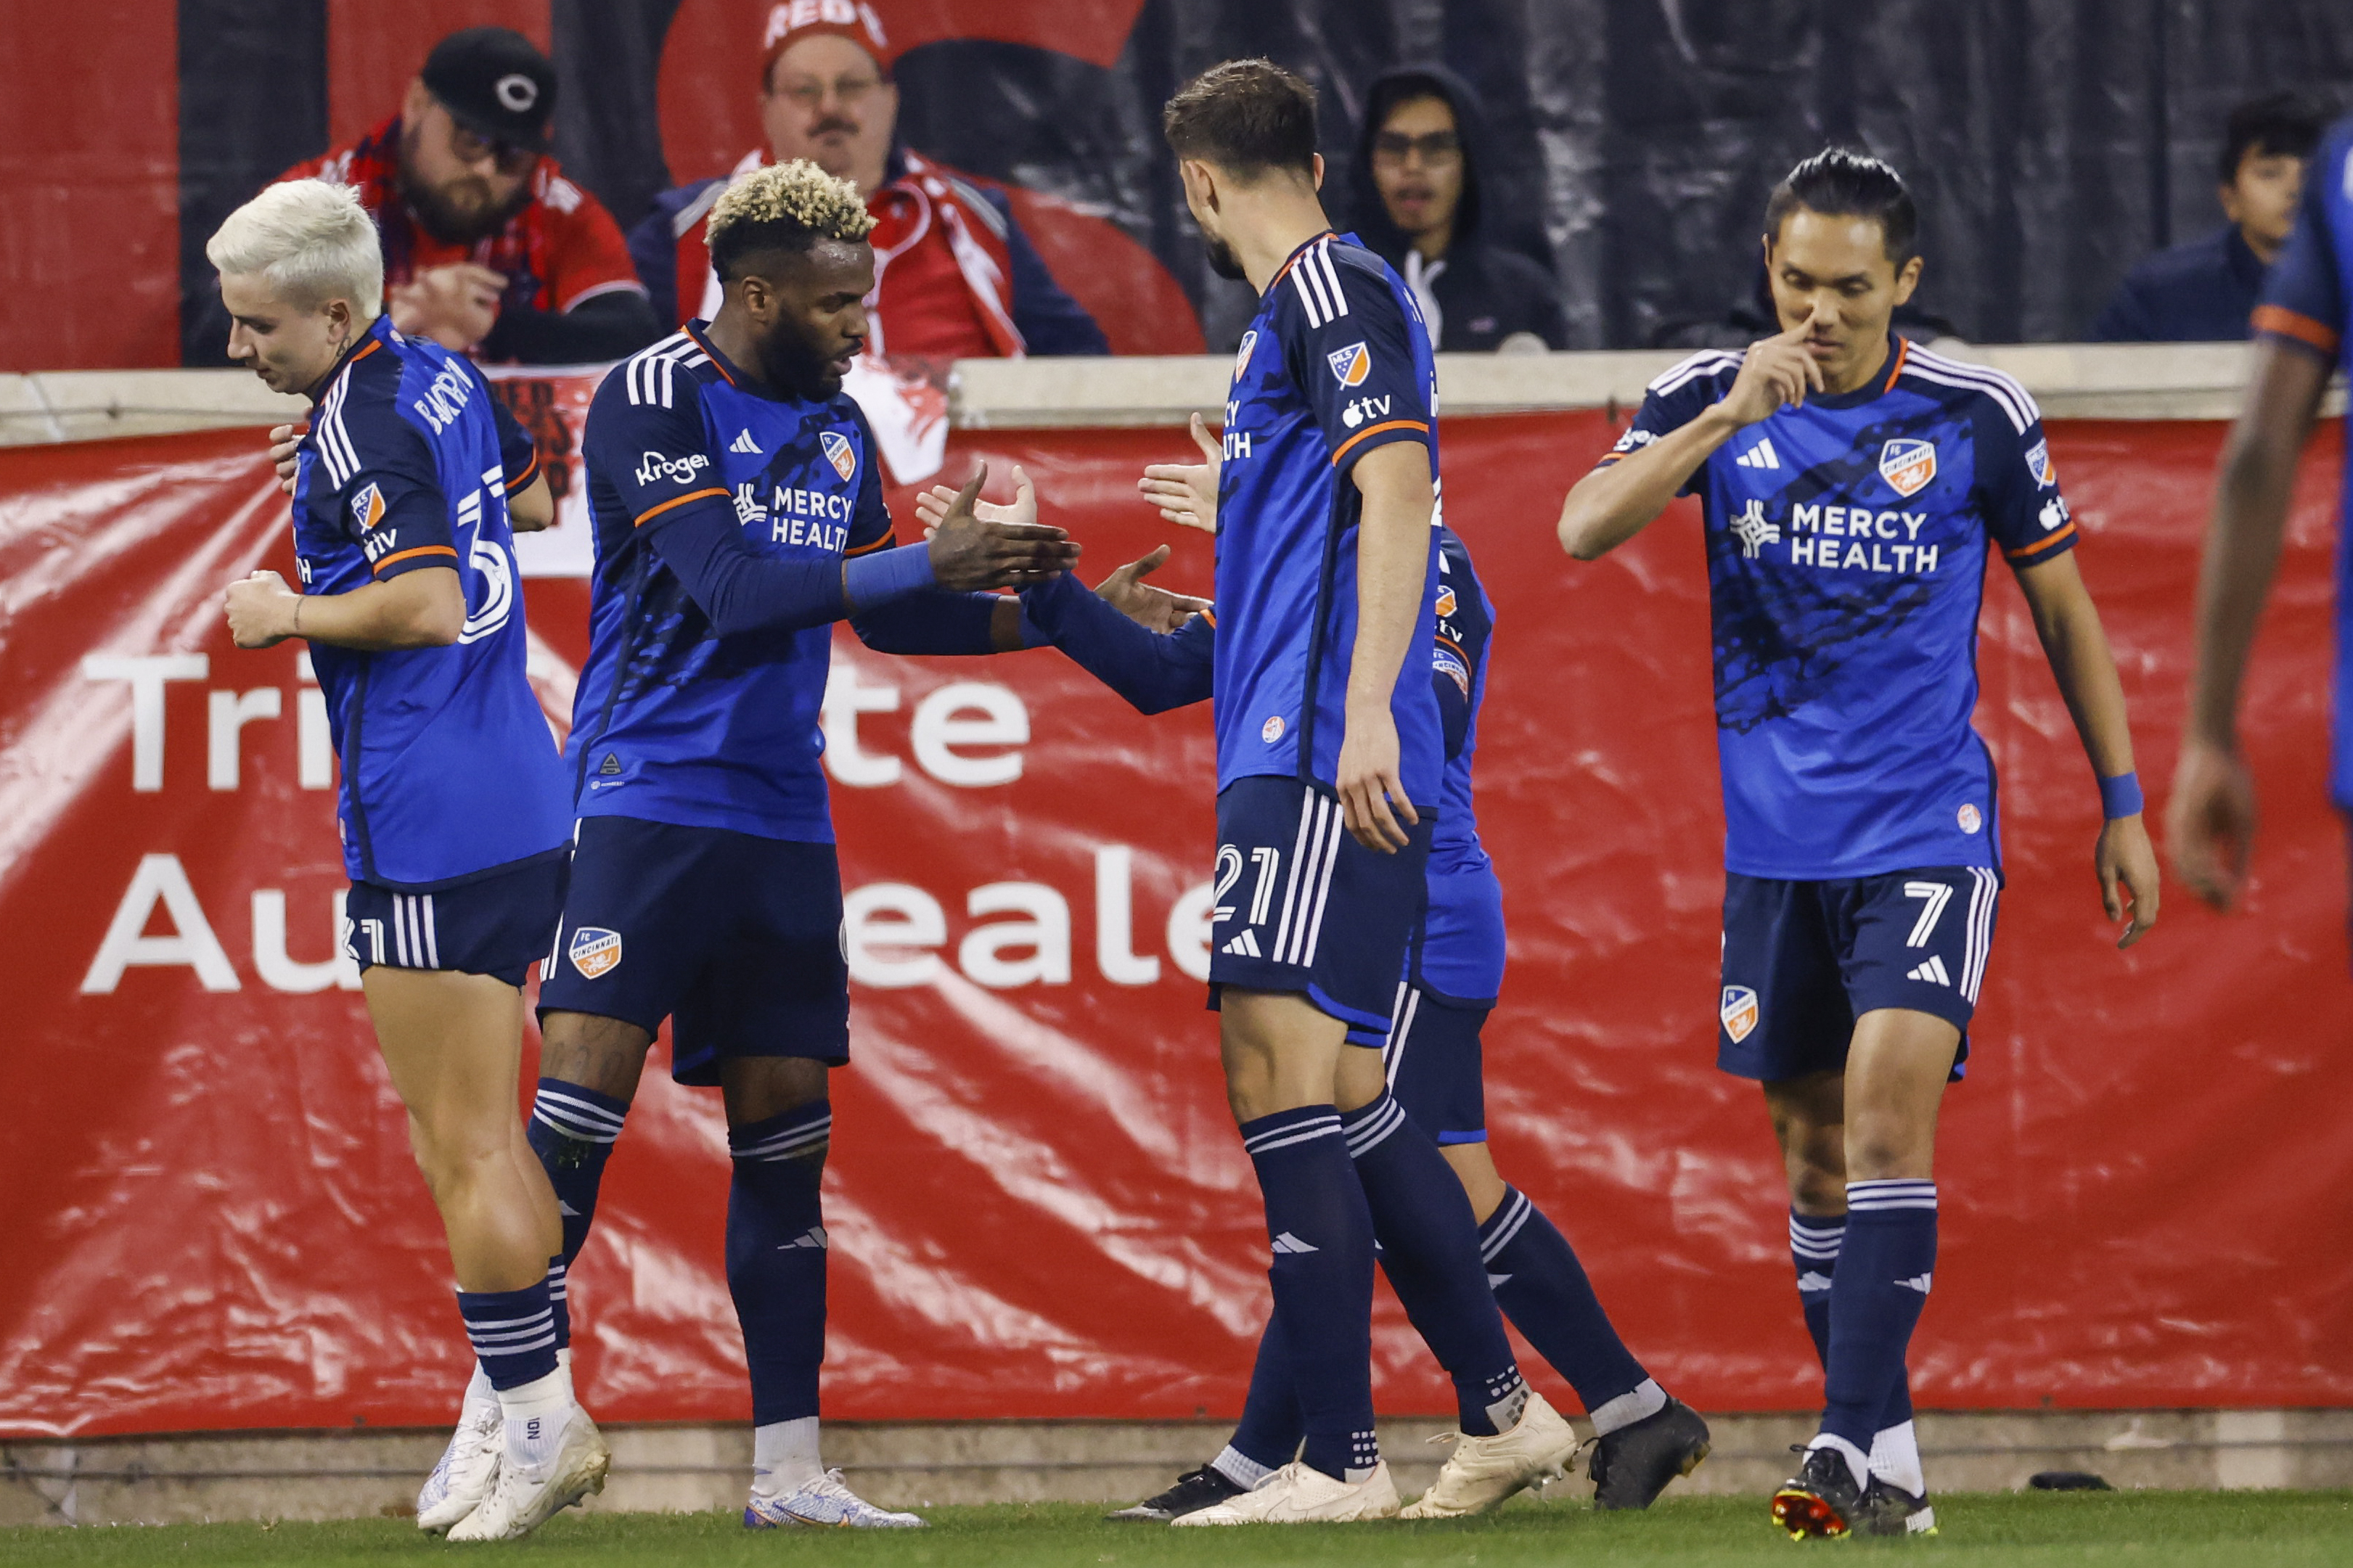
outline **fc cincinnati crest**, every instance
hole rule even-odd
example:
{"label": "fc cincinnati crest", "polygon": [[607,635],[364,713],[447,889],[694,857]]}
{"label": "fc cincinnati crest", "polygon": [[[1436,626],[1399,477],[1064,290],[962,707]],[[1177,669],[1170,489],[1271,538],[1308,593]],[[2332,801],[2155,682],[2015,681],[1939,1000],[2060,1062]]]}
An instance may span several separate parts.
{"label": "fc cincinnati crest", "polygon": [[857,470],[857,456],[855,448],[848,437],[837,431],[825,431],[819,437],[822,450],[841,479],[846,483],[854,479]]}
{"label": "fc cincinnati crest", "polygon": [[593,980],[617,967],[622,957],[623,942],[619,933],[607,929],[583,926],[575,931],[567,949],[567,958],[584,978]]}
{"label": "fc cincinnati crest", "polygon": [[1259,336],[1254,329],[1244,332],[1240,342],[1233,373],[1235,380],[1239,381],[1247,372],[1251,353]]}
{"label": "fc cincinnati crest", "polygon": [[1936,473],[1936,458],[1935,446],[1929,441],[1905,438],[1887,441],[1883,447],[1878,467],[1882,476],[1899,497],[1910,498],[1930,482]]}
{"label": "fc cincinnati crest", "polygon": [[1753,1031],[1759,1019],[1758,999],[1754,990],[1745,986],[1725,986],[1722,992],[1720,1017],[1727,1037],[1735,1044],[1741,1042]]}
{"label": "fc cincinnati crest", "polygon": [[1327,353],[1327,363],[1335,377],[1344,387],[1354,387],[1362,384],[1369,374],[1370,361],[1366,344],[1363,341]]}

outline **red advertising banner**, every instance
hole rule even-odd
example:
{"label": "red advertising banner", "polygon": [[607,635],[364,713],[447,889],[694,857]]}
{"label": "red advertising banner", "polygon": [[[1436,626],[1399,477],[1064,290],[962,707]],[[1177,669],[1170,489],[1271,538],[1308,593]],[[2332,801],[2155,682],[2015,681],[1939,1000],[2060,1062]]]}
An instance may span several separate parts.
{"label": "red advertising banner", "polygon": [[[291,571],[287,527],[253,432],[1,451],[0,921],[9,955],[8,1121],[0,1157],[0,1434],[439,1424],[466,1373],[441,1240],[334,931],[340,879],[322,713],[298,646],[239,652],[220,625],[219,589],[259,563]],[[1213,785],[1206,711],[1143,720],[1050,651],[969,661],[887,658],[840,635],[827,717],[854,973],[854,1064],[836,1078],[829,1411],[839,1417],[1185,1417],[1237,1411],[1264,1303],[1264,1237],[1251,1176],[1225,1110],[1201,985]],[[2099,802],[2015,588],[1997,568],[1985,602],[1980,723],[2002,769],[2009,883],[1966,1083],[1948,1098],[1941,1156],[1945,1247],[1915,1361],[1924,1404],[1970,1407],[2353,1404],[2353,1256],[2340,1246],[2353,1180],[2345,839],[2323,795],[2333,500],[2341,444],[2332,432],[2305,471],[2281,588],[2251,681],[2247,736],[2267,813],[2249,908],[2225,920],[2171,890],[2159,931],[2128,955],[2114,952],[2089,867]],[[1704,1409],[1802,1408],[1820,1398],[1788,1271],[1780,1172],[1755,1089],[1712,1068],[1721,866],[1704,574],[1688,504],[1601,564],[1569,563],[1551,539],[1558,497],[1614,432],[1599,414],[1456,420],[1446,430],[1448,516],[1475,550],[1500,611],[1481,757],[1481,825],[1507,886],[1513,964],[1487,1042],[1496,1157],[1575,1240],[1629,1340],[1661,1379]],[[572,1279],[583,1396],[607,1420],[743,1419],[749,1408],[721,1253],[728,1167],[717,1098],[649,1073],[608,1172],[596,1230]],[[2219,426],[2059,423],[2052,440],[2132,704],[2142,771],[2159,803],[2179,737],[2191,588]],[[1022,462],[1098,575],[1165,537],[1132,488],[1143,462],[1184,454],[1178,432],[959,433],[945,471]],[[538,577],[525,584],[542,694],[560,719],[586,643],[586,583]],[[1445,1383],[1386,1300],[1376,1345],[1385,1410],[1446,1410]],[[1186,535],[1166,576],[1206,592],[1209,545]]]}

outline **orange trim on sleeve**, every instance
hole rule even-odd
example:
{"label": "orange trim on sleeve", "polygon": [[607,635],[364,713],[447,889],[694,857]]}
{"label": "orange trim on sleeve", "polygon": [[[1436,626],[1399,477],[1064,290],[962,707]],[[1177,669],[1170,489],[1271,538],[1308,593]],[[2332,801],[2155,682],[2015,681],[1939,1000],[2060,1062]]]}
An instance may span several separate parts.
{"label": "orange trim on sleeve", "polygon": [[632,526],[641,526],[652,519],[672,509],[697,500],[712,497],[724,498],[730,493],[723,488],[706,488],[674,498],[649,510],[637,518]]}
{"label": "orange trim on sleeve", "polygon": [[506,489],[512,495],[525,488],[539,472],[541,468],[540,455],[534,447],[528,463],[520,474],[504,479]]}
{"label": "orange trim on sleeve", "polygon": [[1898,338],[1899,346],[1888,376],[1883,387],[1883,394],[1893,391],[1907,360],[1910,339]]}
{"label": "orange trim on sleeve", "polygon": [[2340,334],[2316,320],[2277,305],[2264,304],[2254,310],[2251,324],[2255,331],[2287,337],[2332,356],[2337,353],[2343,341]]}
{"label": "orange trim on sleeve", "polygon": [[419,556],[435,555],[448,556],[454,561],[459,552],[451,546],[420,546],[391,554],[375,564],[371,573],[381,573],[384,568],[399,562]]}
{"label": "orange trim on sleeve", "polygon": [[1613,450],[1603,455],[1596,463],[1596,468],[1605,468],[1622,461],[1628,454],[1618,452]]}
{"label": "orange trim on sleeve", "polygon": [[895,546],[897,542],[894,530],[879,539],[863,544],[846,548],[843,552],[844,558],[857,557]]}
{"label": "orange trim on sleeve", "polygon": [[1373,436],[1386,431],[1406,429],[1427,435],[1430,427],[1423,422],[1409,420],[1392,420],[1368,426],[1351,437],[1334,452],[1332,458],[1333,466],[1337,467],[1346,453]]}
{"label": "orange trim on sleeve", "polygon": [[1217,627],[1217,621],[1214,607],[1198,612],[1211,626],[1214,631]]}
{"label": "orange trim on sleeve", "polygon": [[2022,550],[2006,552],[2006,558],[2013,564],[2028,563],[2052,551],[2063,542],[2077,537],[2077,526],[2072,521],[2057,532]]}

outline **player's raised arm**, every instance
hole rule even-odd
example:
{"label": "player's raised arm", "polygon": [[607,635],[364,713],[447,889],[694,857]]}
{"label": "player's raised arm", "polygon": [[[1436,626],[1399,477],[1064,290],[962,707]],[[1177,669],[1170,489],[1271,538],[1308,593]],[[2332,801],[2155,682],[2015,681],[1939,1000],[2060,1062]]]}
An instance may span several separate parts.
{"label": "player's raised arm", "polygon": [[1620,447],[1574,486],[1564,501],[1556,530],[1563,549],[1577,560],[1593,561],[1639,533],[1677,497],[1703,462],[1738,430],[1766,418],[1783,406],[1802,406],[1808,393],[1822,390],[1821,368],[1804,346],[1815,325],[1810,318],[1746,350],[1735,383],[1723,399],[1695,410],[1677,406],[1693,401],[1682,386],[1668,387],[1676,371],[1656,382]]}

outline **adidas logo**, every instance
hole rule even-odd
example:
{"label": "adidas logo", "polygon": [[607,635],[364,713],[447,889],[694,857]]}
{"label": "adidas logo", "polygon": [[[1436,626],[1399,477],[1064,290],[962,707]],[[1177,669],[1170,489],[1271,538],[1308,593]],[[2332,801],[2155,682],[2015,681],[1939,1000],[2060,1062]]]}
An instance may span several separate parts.
{"label": "adidas logo", "polygon": [[1830,1276],[1815,1271],[1809,1271],[1799,1276],[1796,1285],[1801,1294],[1828,1290],[1832,1287],[1832,1280]]}
{"label": "adidas logo", "polygon": [[802,1235],[786,1243],[779,1244],[778,1250],[802,1248],[825,1249],[828,1247],[828,1238],[822,1226],[812,1227]]}
{"label": "adidas logo", "polygon": [[1252,930],[1246,928],[1220,950],[1229,954],[1258,958],[1262,954]]}
{"label": "adidas logo", "polygon": [[607,752],[601,763],[597,771],[601,776],[615,776],[620,774],[623,770],[616,754]]}
{"label": "adidas logo", "polygon": [[1277,1255],[1297,1255],[1316,1252],[1319,1248],[1300,1239],[1287,1231],[1277,1236],[1272,1242],[1272,1251]]}
{"label": "adidas logo", "polygon": [[1914,1289],[1925,1295],[1930,1293],[1932,1274],[1927,1271],[1915,1277],[1896,1279],[1894,1283],[1904,1288]]}
{"label": "adidas logo", "polygon": [[1736,466],[1757,469],[1779,469],[1780,465],[1770,440],[1767,438],[1761,440],[1754,447],[1736,459]]}
{"label": "adidas logo", "polygon": [[580,1217],[580,1212],[565,1201],[559,1198],[559,1215],[564,1217]]}
{"label": "adidas logo", "polygon": [[729,450],[737,454],[764,455],[764,449],[755,442],[747,427],[741,432],[734,441],[730,444]]}
{"label": "adidas logo", "polygon": [[1932,954],[1926,961],[1906,973],[1908,979],[1951,987],[1952,982],[1940,956]]}
{"label": "adidas logo", "polygon": [[1509,1281],[1514,1276],[1510,1274],[1497,1274],[1490,1272],[1486,1276],[1492,1290],[1498,1289],[1504,1284]]}

